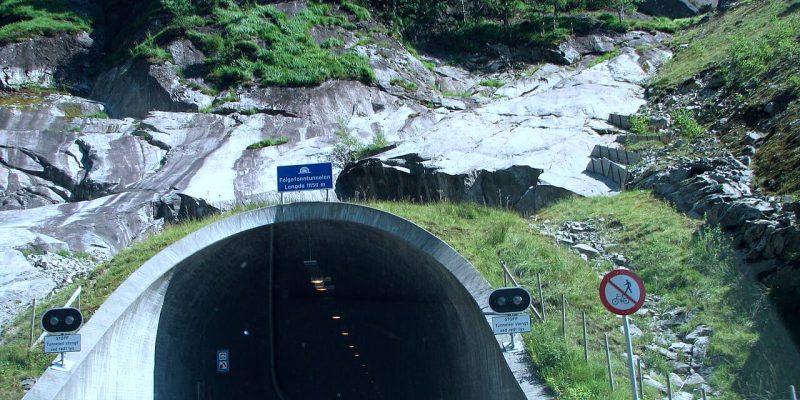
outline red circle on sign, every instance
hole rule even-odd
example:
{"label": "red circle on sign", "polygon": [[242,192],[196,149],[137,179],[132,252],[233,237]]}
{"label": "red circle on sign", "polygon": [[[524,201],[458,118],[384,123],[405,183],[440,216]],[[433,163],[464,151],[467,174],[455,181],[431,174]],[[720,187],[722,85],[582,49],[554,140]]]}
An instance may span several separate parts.
{"label": "red circle on sign", "polygon": [[[604,276],[600,284],[599,293],[602,304],[611,312],[620,315],[629,315],[634,313],[642,307],[645,301],[646,292],[643,280],[630,270],[618,269],[610,272]],[[611,279],[619,275],[623,275],[631,278],[639,288],[640,296],[631,308],[625,309],[621,309],[616,307],[605,297],[606,287],[611,284]],[[618,287],[616,289],[620,291]]]}

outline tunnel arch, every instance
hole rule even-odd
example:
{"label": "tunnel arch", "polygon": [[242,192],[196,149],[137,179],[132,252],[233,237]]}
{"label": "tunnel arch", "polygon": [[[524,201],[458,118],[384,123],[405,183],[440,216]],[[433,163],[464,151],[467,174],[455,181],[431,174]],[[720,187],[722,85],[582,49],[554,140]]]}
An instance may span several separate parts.
{"label": "tunnel arch", "polygon": [[[48,370],[25,399],[101,398],[112,393],[117,399],[240,398],[360,398],[523,399],[524,395],[483,315],[491,287],[471,264],[441,240],[407,220],[369,207],[342,203],[298,203],[265,208],[233,216],[195,232],[163,250],[132,274],[109,298],[82,330],[83,351],[67,356],[73,367],[68,371]],[[223,348],[231,352],[231,373],[217,374],[213,354]],[[316,290],[308,260],[314,260],[325,277],[325,293]],[[356,343],[363,354],[354,364],[348,345]],[[372,377],[348,378],[367,364]],[[349,337],[336,336],[348,331]]]}

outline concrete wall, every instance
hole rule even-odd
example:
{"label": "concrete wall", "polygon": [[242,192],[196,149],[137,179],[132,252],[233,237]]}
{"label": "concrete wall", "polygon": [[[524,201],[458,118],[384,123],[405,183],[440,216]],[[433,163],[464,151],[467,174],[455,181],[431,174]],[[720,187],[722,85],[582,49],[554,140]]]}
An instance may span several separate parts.
{"label": "concrete wall", "polygon": [[[312,388],[307,381],[325,383],[347,382],[352,391],[343,398],[371,398],[367,393],[378,393],[385,398],[406,398],[412,394],[420,398],[467,399],[518,399],[526,397],[517,381],[531,382],[530,372],[515,359],[507,362],[481,311],[486,309],[490,285],[463,257],[437,238],[406,220],[370,208],[340,203],[302,203],[257,210],[226,219],[190,235],[156,255],[126,280],[82,329],[83,352],[67,354],[70,371],[48,370],[25,399],[97,399],[246,398],[256,394],[262,398],[296,399],[312,393],[325,397],[324,391]],[[367,343],[379,343],[366,351],[373,376],[345,382],[352,373],[345,354],[328,334],[333,327],[329,322],[309,322],[329,306],[353,316],[350,328],[367,335]],[[338,286],[328,299],[308,298],[300,262],[313,254]],[[249,371],[220,376],[214,372],[213,349],[228,345],[240,354],[238,363]],[[325,349],[310,362],[296,346]],[[254,334],[234,336],[244,326]]]}

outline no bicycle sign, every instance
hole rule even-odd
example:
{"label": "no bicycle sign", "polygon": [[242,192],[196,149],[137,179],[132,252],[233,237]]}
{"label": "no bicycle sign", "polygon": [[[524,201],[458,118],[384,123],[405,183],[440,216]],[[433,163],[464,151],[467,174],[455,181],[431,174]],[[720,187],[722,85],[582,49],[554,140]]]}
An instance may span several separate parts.
{"label": "no bicycle sign", "polygon": [[619,269],[610,272],[602,279],[599,292],[601,301],[606,308],[613,313],[620,315],[629,315],[634,313],[641,308],[645,300],[645,288],[642,280],[634,273],[628,270]]}

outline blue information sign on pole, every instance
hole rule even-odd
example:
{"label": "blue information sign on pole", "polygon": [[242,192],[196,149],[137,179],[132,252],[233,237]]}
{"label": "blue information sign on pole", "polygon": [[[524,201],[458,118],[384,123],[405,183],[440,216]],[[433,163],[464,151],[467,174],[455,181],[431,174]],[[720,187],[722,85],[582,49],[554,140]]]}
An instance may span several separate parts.
{"label": "blue information sign on pole", "polygon": [[277,166],[278,178],[278,191],[282,192],[312,190],[324,190],[333,189],[332,170],[332,163],[320,163],[318,164],[307,164],[303,165]]}

